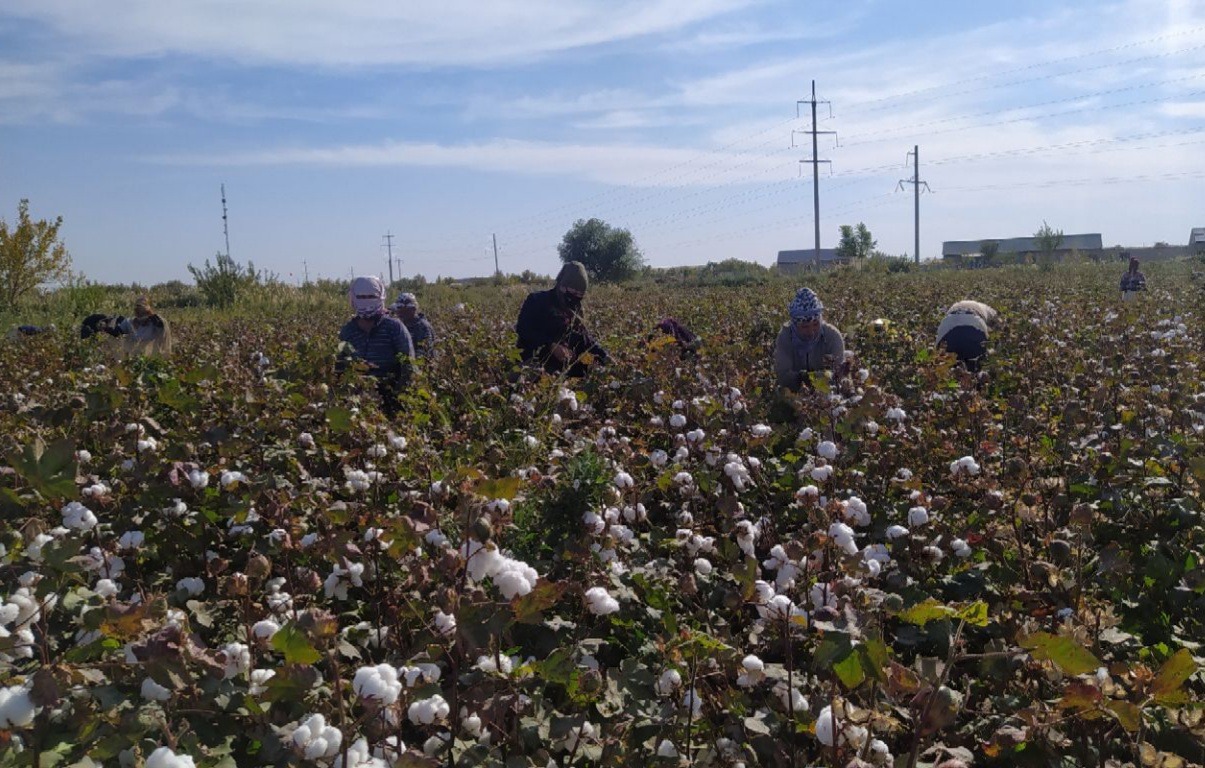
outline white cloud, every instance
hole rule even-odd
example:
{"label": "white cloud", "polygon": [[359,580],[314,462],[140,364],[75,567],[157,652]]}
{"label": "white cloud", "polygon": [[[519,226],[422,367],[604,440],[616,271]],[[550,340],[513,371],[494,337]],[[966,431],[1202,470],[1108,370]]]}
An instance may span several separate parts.
{"label": "white cloud", "polygon": [[527,61],[555,52],[679,30],[748,5],[752,0],[417,0],[384,4],[375,0],[238,0],[124,0],[114,3],[81,3],[74,0],[9,0],[5,15],[39,21],[69,40],[77,52],[116,57],[151,57],[179,54],[257,64],[332,67],[402,65],[422,67],[475,66]]}

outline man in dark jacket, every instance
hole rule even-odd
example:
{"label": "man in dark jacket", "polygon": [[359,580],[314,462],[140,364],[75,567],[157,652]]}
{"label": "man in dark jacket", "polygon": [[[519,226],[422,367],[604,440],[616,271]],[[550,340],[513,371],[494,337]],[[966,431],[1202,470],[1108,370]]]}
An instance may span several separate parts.
{"label": "man in dark jacket", "polygon": [[428,358],[433,355],[436,338],[432,325],[424,314],[420,312],[415,294],[409,292],[400,294],[391,309],[392,313],[404,324],[411,337],[416,357]]}
{"label": "man in dark jacket", "polygon": [[384,285],[377,277],[356,277],[349,290],[349,300],[356,315],[343,326],[339,334],[340,341],[344,343],[346,351],[341,355],[340,368],[345,367],[348,356],[356,358],[367,364],[369,374],[376,378],[386,416],[392,417],[399,408],[397,397],[399,390],[408,384],[411,371],[409,362],[414,356],[412,340],[405,326],[397,319],[386,314]]}
{"label": "man in dark jacket", "polygon": [[1138,292],[1146,289],[1146,282],[1145,277],[1139,268],[1140,264],[1138,258],[1130,257],[1127,272],[1123,274],[1119,286],[1123,299],[1130,300],[1134,298]]}
{"label": "man in dark jacket", "polygon": [[585,266],[576,260],[565,264],[557,277],[554,289],[529,293],[520,310],[516,330],[523,361],[537,363],[548,373],[579,377],[586,375],[588,366],[583,356],[589,354],[603,364],[609,361],[609,355],[592,337],[585,326],[581,303],[588,287],[588,278]]}

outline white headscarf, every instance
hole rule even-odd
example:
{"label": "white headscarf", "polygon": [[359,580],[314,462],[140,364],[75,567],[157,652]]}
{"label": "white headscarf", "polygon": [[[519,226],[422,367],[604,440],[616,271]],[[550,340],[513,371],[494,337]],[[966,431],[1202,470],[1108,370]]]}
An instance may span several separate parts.
{"label": "white headscarf", "polygon": [[383,315],[385,311],[385,288],[380,279],[373,275],[354,278],[349,289],[349,300],[352,308],[358,316],[371,319]]}

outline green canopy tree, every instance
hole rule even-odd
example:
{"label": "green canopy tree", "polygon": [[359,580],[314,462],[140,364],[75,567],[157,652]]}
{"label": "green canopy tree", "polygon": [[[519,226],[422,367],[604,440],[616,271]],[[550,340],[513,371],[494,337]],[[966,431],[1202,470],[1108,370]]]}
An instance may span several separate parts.
{"label": "green canopy tree", "polygon": [[838,257],[849,259],[864,259],[873,255],[877,246],[877,242],[872,236],[870,231],[863,222],[859,222],[856,227],[849,225],[841,225],[839,229],[840,233],[840,240],[836,250]]}
{"label": "green canopy tree", "polygon": [[644,258],[628,230],[611,226],[600,219],[592,218],[588,220],[580,219],[567,231],[558,247],[561,262],[579,261],[584,265],[591,278],[600,281],[622,281],[633,277],[644,267]]}
{"label": "green canopy tree", "polygon": [[19,202],[17,223],[12,227],[6,220],[0,220],[0,306],[11,307],[23,296],[41,284],[66,277],[69,273],[71,261],[66,246],[57,238],[63,217],[58,217],[52,222],[42,219],[35,221],[29,215],[27,198]]}

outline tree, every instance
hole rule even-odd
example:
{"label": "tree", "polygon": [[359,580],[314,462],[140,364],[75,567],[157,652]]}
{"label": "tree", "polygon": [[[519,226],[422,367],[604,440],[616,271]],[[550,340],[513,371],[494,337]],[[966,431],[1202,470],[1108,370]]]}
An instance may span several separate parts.
{"label": "tree", "polygon": [[579,220],[567,231],[558,247],[558,251],[562,262],[579,261],[584,265],[591,278],[602,281],[620,281],[632,278],[644,265],[644,257],[636,245],[630,232],[625,229],[615,228],[596,218]]}
{"label": "tree", "polygon": [[216,265],[211,265],[207,258],[202,269],[189,264],[188,269],[193,276],[198,288],[209,306],[224,308],[233,305],[241,293],[259,282],[260,276],[250,261],[244,269],[228,255],[217,252],[216,257]]}
{"label": "tree", "polygon": [[0,218],[0,301],[4,307],[11,307],[24,295],[43,283],[64,278],[69,274],[71,260],[65,245],[58,240],[58,233],[62,223],[62,217],[57,217],[53,223],[46,220],[31,221],[28,211],[28,199],[22,199],[19,204],[18,220],[15,227],[10,228],[9,223]]}
{"label": "tree", "polygon": [[860,222],[856,227],[849,225],[841,225],[839,229],[840,233],[840,241],[837,247],[836,252],[839,257],[847,259],[863,259],[873,255],[878,242],[872,238],[871,233],[864,223]]}
{"label": "tree", "polygon": [[1048,259],[1053,256],[1064,240],[1064,235],[1062,229],[1056,230],[1052,229],[1044,219],[1042,228],[1035,232],[1034,237],[1037,246],[1042,255]]}
{"label": "tree", "polygon": [[1000,243],[997,241],[983,241],[980,245],[980,251],[982,258],[984,264],[989,265],[993,264],[999,253]]}

